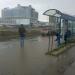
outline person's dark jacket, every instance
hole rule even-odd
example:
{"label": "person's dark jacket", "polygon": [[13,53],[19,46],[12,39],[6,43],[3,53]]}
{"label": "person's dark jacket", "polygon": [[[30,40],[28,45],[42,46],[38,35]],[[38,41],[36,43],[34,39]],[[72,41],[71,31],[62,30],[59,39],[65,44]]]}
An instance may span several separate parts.
{"label": "person's dark jacket", "polygon": [[19,33],[21,37],[24,37],[26,33],[26,29],[22,26],[20,27],[19,28]]}
{"label": "person's dark jacket", "polygon": [[71,31],[69,30],[65,33],[64,38],[64,40],[66,40],[71,37]]}

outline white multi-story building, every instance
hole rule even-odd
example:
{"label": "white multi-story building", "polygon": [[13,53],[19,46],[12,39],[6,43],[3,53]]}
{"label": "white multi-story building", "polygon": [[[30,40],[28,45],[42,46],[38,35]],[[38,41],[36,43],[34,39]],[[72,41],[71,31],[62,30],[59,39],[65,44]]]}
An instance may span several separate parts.
{"label": "white multi-story building", "polygon": [[22,24],[27,25],[32,25],[37,24],[38,20],[38,12],[36,12],[34,8],[31,7],[31,5],[27,6],[21,6],[19,3],[15,8],[9,9],[11,8],[4,8],[2,11],[2,17],[0,19],[0,24],[7,25],[18,25]]}

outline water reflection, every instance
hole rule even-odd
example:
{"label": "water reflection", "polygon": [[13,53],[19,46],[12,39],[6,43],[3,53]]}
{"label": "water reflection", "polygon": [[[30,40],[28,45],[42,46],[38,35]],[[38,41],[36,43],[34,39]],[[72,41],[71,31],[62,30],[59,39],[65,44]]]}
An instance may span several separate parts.
{"label": "water reflection", "polygon": [[[54,75],[59,75],[57,74],[56,73],[56,69],[58,68],[58,64],[62,64],[63,62],[61,61],[69,61],[68,57],[74,56],[75,54],[75,52],[73,51],[69,52],[69,54],[67,53],[66,53],[60,57],[59,58],[61,59],[58,63],[57,65],[56,60],[57,62],[56,58],[45,55],[46,51],[47,53],[48,45],[48,37],[38,37],[30,39],[25,39],[25,42],[24,47],[21,48],[19,44],[19,40],[13,40],[8,43],[7,41],[8,44],[5,44],[5,41],[4,43],[0,43],[0,70],[3,74],[4,75],[51,75],[49,74]],[[70,56],[68,55],[71,53],[72,53]],[[2,47],[4,46],[5,48]],[[10,46],[11,45],[13,46]],[[62,57],[63,56],[65,57]]]}
{"label": "water reflection", "polygon": [[17,75],[24,75],[24,63],[25,65],[24,57],[25,53],[24,55],[24,47],[20,48],[18,51],[18,56],[17,65],[16,69],[17,67]]}

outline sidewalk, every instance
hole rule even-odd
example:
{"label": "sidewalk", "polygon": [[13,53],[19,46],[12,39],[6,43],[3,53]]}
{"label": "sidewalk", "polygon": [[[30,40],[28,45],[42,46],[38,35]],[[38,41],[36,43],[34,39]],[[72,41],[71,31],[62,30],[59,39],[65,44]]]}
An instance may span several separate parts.
{"label": "sidewalk", "polygon": [[73,52],[71,54],[74,59],[74,61],[67,69],[64,73],[64,75],[75,75],[75,45],[73,48],[72,47],[70,51]]}

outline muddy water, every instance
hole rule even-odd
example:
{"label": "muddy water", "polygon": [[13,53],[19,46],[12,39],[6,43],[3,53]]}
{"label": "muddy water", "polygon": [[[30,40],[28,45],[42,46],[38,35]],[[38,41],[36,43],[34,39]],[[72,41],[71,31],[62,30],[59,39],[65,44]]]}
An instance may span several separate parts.
{"label": "muddy water", "polygon": [[[48,50],[48,37],[36,37],[34,38],[28,39],[26,38],[24,42],[25,42],[24,47],[25,48],[20,48],[20,46],[19,39],[15,39],[5,42],[0,42],[0,75],[58,75],[56,69],[57,71],[57,66],[56,61],[57,63],[57,58],[46,55],[45,54]],[[56,44],[56,42],[53,46],[54,49]]]}

